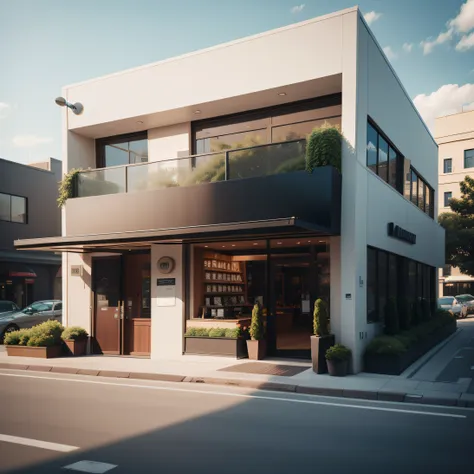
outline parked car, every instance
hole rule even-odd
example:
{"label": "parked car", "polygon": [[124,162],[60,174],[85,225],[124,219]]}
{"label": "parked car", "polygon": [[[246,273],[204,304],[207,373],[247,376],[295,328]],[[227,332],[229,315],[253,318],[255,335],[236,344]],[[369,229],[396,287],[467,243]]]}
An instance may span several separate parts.
{"label": "parked car", "polygon": [[20,311],[0,315],[0,340],[3,341],[5,334],[19,329],[31,327],[49,320],[56,320],[62,323],[62,301],[56,300],[46,300],[35,302]]}
{"label": "parked car", "polygon": [[461,294],[454,297],[463,305],[463,312],[461,316],[461,317],[465,318],[466,317],[470,314],[474,314],[474,296],[470,294]]}
{"label": "parked car", "polygon": [[463,309],[463,304],[459,301],[458,301],[456,297],[452,296],[445,296],[438,299],[438,307],[444,310],[452,312],[456,317],[466,317],[462,314],[465,313],[465,309]]}
{"label": "parked car", "polygon": [[0,300],[0,317],[5,316],[12,313],[20,311],[20,308],[13,302],[4,300]]}

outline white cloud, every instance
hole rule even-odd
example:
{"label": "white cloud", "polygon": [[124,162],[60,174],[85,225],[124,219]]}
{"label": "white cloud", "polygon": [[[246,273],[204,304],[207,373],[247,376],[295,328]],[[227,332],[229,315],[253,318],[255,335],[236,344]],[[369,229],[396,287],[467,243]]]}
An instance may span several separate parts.
{"label": "white cloud", "polygon": [[382,15],[383,14],[373,11],[367,12],[369,13],[364,14],[364,18],[366,22],[370,25],[379,19]]}
{"label": "white cloud", "polygon": [[464,35],[461,39],[456,46],[456,50],[459,51],[463,52],[468,50],[472,48],[474,48],[474,32],[473,32],[468,35]]}
{"label": "white cloud", "polygon": [[51,137],[43,137],[36,135],[16,135],[12,141],[14,146],[20,148],[29,148],[49,143],[53,141]]}
{"label": "white cloud", "polygon": [[392,49],[390,46],[387,46],[382,49],[389,60],[393,60],[397,58],[398,56]]}
{"label": "white cloud", "polygon": [[9,104],[2,102],[0,102],[0,119],[1,119],[5,118],[8,114],[10,109],[11,108]]}
{"label": "white cloud", "polygon": [[411,52],[413,47],[413,43],[404,43],[403,46],[403,50],[408,53],[410,53]]}
{"label": "white cloud", "polygon": [[466,33],[474,29],[474,0],[467,0],[462,6],[459,14],[453,19],[448,22],[448,26],[452,28],[461,33]]}
{"label": "white cloud", "polygon": [[419,94],[414,99],[414,103],[423,118],[427,124],[429,128],[433,130],[435,119],[437,117],[462,112],[464,106],[464,111],[474,108],[474,84],[466,84],[462,86],[455,84],[446,84],[430,94]]}
{"label": "white cloud", "polygon": [[295,6],[291,8],[291,13],[299,13],[304,9],[305,5],[306,4],[302,4]]}
{"label": "white cloud", "polygon": [[467,0],[462,6],[458,15],[450,20],[446,23],[446,31],[441,32],[434,41],[430,38],[421,42],[420,45],[423,49],[424,54],[426,55],[431,53],[436,45],[442,44],[452,39],[454,35],[464,35],[456,46],[456,51],[465,51],[473,47],[474,47],[474,37],[472,35],[465,35],[474,29],[474,0]]}

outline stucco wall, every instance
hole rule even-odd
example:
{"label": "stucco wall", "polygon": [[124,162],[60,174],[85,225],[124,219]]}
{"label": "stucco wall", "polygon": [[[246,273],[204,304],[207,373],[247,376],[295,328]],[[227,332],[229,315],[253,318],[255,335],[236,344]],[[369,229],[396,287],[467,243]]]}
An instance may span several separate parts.
{"label": "stucco wall", "polygon": [[165,127],[152,129],[148,131],[148,147],[149,161],[158,161],[167,160],[179,157],[188,156],[191,154],[190,146],[191,124],[192,123],[189,122]]}

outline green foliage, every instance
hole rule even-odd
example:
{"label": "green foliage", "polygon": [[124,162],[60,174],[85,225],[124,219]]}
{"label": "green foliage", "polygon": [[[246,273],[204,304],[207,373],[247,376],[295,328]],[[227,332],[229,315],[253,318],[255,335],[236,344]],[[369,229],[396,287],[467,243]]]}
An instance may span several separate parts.
{"label": "green foliage", "polygon": [[199,327],[190,327],[192,328],[188,328],[185,334],[185,336],[205,337],[209,336],[210,329],[209,328]]}
{"label": "green foliage", "polygon": [[395,298],[392,297],[388,299],[386,307],[385,326],[384,330],[386,335],[393,335],[397,334],[400,330],[399,317],[398,310]]}
{"label": "green foliage", "polygon": [[209,332],[209,337],[214,338],[226,337],[225,336],[226,332],[225,328],[211,328]]}
{"label": "green foliage", "polygon": [[345,361],[350,359],[351,355],[351,350],[345,346],[341,344],[336,344],[328,349],[326,352],[326,359],[328,360],[339,361]]}
{"label": "green foliage", "polygon": [[252,314],[251,323],[249,331],[251,339],[254,340],[262,340],[264,337],[263,316],[261,306],[257,303],[253,306]]}
{"label": "green foliage", "polygon": [[439,223],[445,228],[446,232],[445,236],[446,242],[446,263],[459,268],[462,273],[469,275],[474,276],[474,177],[466,176],[464,180],[460,183],[461,195],[459,199],[454,198],[450,200],[449,205],[453,212],[444,213],[439,216]]}
{"label": "green foliage", "polygon": [[313,321],[313,330],[315,335],[320,337],[329,335],[329,320],[328,307],[325,301],[321,299],[317,299],[314,304]]}
{"label": "green foliage", "polygon": [[58,204],[58,207],[62,207],[66,203],[67,199],[73,197],[74,190],[74,186],[76,179],[77,174],[84,170],[81,169],[72,169],[66,174],[65,174],[62,180],[59,184],[59,195],[57,200]]}
{"label": "green foliage", "polygon": [[399,338],[391,336],[384,335],[382,336],[378,336],[373,339],[369,343],[366,348],[366,353],[373,354],[399,354],[407,351],[407,346]]}
{"label": "green foliage", "polygon": [[341,171],[342,141],[342,135],[338,127],[337,127],[326,124],[323,127],[313,130],[308,139],[306,151],[306,168],[308,172],[312,172],[312,170],[318,167],[330,165]]}
{"label": "green foliage", "polygon": [[61,344],[61,335],[65,328],[57,321],[47,321],[43,323],[28,329],[24,329],[10,333],[5,336],[5,344],[10,345],[16,345],[36,347],[48,347]]}
{"label": "green foliage", "polygon": [[65,329],[60,337],[64,340],[75,340],[75,341],[87,338],[88,334],[86,330],[81,327],[76,326],[72,326]]}
{"label": "green foliage", "polygon": [[399,322],[400,330],[408,330],[411,325],[411,314],[409,302],[407,298],[400,298],[398,305],[398,310]]}
{"label": "green foliage", "polygon": [[225,331],[225,337],[228,338],[232,338],[236,339],[240,337],[241,335],[241,329],[237,327],[235,328],[227,328]]}

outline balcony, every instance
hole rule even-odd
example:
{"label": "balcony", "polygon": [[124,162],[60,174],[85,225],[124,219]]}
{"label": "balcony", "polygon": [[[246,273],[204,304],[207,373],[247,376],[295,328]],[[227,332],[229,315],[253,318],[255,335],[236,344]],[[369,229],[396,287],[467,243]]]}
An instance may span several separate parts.
{"label": "balcony", "polygon": [[305,140],[297,140],[169,160],[80,172],[76,185],[76,198],[69,199],[66,205],[66,236],[103,233],[132,232],[139,230],[197,228],[226,224],[247,223],[292,218],[312,224],[316,231],[329,235],[339,234],[340,228],[341,176],[337,170],[329,166],[316,169],[311,173],[305,171]]}

